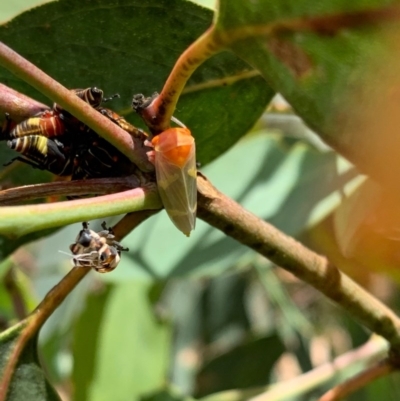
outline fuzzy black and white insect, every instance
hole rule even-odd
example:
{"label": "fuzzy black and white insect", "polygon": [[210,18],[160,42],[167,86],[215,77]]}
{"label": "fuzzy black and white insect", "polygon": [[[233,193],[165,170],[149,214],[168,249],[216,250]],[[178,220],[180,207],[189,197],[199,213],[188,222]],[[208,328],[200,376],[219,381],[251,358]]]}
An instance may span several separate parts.
{"label": "fuzzy black and white insect", "polygon": [[121,251],[128,251],[128,248],[124,248],[120,243],[115,240],[115,237],[111,228],[107,228],[105,222],[102,223],[103,230],[98,232],[88,229],[88,222],[82,222],[83,228],[79,233],[76,239],[75,243],[71,244],[70,249],[74,256],[73,259],[74,264],[78,266],[89,267],[101,273],[106,273],[115,269],[119,263],[121,258]]}

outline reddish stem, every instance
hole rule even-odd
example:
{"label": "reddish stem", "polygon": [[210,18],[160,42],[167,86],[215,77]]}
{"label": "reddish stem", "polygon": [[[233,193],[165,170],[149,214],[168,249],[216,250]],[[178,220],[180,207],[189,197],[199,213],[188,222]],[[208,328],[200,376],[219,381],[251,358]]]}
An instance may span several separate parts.
{"label": "reddish stem", "polygon": [[214,26],[211,26],[208,30],[182,53],[172,70],[161,92],[150,105],[140,112],[147,125],[155,135],[170,128],[170,121],[173,114],[182,91],[188,80],[192,74],[202,63],[215,54],[223,49],[223,45],[215,39],[214,30]]}

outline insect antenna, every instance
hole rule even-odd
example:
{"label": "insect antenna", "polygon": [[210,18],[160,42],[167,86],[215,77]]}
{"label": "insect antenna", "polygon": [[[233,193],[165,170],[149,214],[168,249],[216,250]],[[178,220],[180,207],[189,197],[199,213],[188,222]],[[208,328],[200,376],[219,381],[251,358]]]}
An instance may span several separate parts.
{"label": "insect antenna", "polygon": [[111,96],[107,98],[103,98],[102,102],[104,103],[114,99],[115,98],[120,98],[120,96],[117,92],[116,94],[114,94]]}

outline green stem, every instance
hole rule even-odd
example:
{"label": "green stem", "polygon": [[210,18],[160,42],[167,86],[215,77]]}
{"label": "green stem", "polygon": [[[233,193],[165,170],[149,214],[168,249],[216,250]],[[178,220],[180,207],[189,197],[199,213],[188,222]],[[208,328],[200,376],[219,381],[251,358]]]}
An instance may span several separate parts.
{"label": "green stem", "polygon": [[117,215],[134,211],[149,209],[160,209],[162,205],[155,185],[149,185],[142,188],[137,188],[123,192],[102,196],[92,198],[46,204],[18,206],[8,206],[0,208],[0,233],[8,237],[18,237],[35,231],[64,225],[86,220]]}
{"label": "green stem", "polygon": [[339,375],[345,378],[353,375],[357,372],[364,372],[366,367],[378,360],[383,358],[387,352],[387,342],[377,336],[373,336],[367,343],[336,358],[331,362],[319,366],[312,370],[290,380],[269,387],[266,391],[251,399],[251,401],[283,401],[297,398],[325,385],[331,381]]}
{"label": "green stem", "polygon": [[395,371],[396,369],[395,365],[393,365],[390,359],[386,358],[376,363],[369,368],[361,372],[357,375],[334,387],[324,394],[318,401],[335,401],[344,400],[348,396],[358,390],[378,379],[386,376]]}

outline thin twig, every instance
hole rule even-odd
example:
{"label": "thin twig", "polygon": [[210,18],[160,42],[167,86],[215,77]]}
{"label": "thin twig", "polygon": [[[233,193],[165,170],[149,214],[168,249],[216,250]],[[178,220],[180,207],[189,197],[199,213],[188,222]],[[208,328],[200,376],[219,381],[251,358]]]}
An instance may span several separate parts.
{"label": "thin twig", "polygon": [[244,209],[238,204],[218,191],[203,177],[199,176],[197,182],[199,194],[198,201],[198,216],[205,221],[241,243],[249,247],[267,258],[279,266],[289,271],[302,280],[308,283],[334,301],[361,323],[372,331],[381,335],[389,341],[394,350],[400,353],[400,319],[392,310],[375,298],[329,262],[326,258],[315,253],[269,224]]}
{"label": "thin twig", "polygon": [[43,198],[56,195],[59,196],[80,196],[93,194],[100,195],[121,192],[141,186],[140,180],[135,176],[128,176],[130,177],[102,178],[85,180],[67,181],[60,181],[47,183],[21,186],[0,191],[0,206],[12,205],[31,200]]}
{"label": "thin twig", "polygon": [[212,56],[232,46],[237,42],[256,37],[279,37],[290,32],[297,32],[308,31],[315,32],[321,35],[331,35],[344,28],[358,27],[374,23],[397,21],[400,17],[400,8],[396,4],[372,9],[344,13],[340,13],[304,18],[290,18],[257,25],[240,25],[231,29],[223,29],[213,23],[208,30],[187,48],[181,55],[175,64],[159,96],[147,107],[140,114],[146,123],[154,134],[160,133],[168,128],[179,98],[188,80],[196,69]]}

